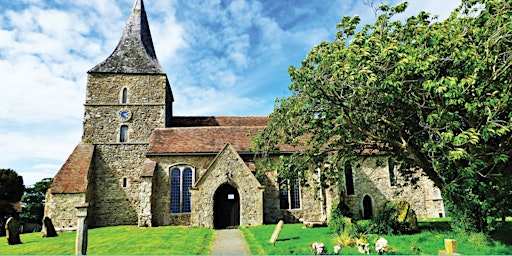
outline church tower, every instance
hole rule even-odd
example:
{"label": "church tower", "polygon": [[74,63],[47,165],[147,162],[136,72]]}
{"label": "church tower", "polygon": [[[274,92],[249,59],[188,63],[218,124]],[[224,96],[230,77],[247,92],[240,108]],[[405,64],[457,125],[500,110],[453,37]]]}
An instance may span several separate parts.
{"label": "church tower", "polygon": [[143,0],[137,0],[132,11],[117,47],[107,59],[91,69],[88,73],[83,133],[83,142],[94,144],[94,153],[91,163],[92,177],[89,181],[89,186],[92,187],[90,198],[93,216],[91,225],[96,226],[131,224],[137,223],[141,201],[148,200],[140,198],[143,185],[142,170],[146,157],[146,151],[152,131],[156,128],[164,128],[168,126],[172,113],[173,96],[167,77],[156,56],[145,10]]}
{"label": "church tower", "polygon": [[104,61],[88,71],[88,79],[86,97],[83,136],[83,140],[94,144],[131,143],[147,143],[152,130],[156,128],[162,128],[167,126],[172,115],[172,106],[173,98],[171,89],[165,73],[157,59],[143,2],[142,0],[137,0],[119,43],[113,53]]}
{"label": "church tower", "polygon": [[151,191],[152,173],[145,170],[146,163],[146,152],[153,129],[168,127],[172,114],[173,95],[166,74],[157,59],[144,6],[143,0],[136,0],[135,4],[117,47],[107,59],[88,71],[82,141],[74,150],[56,175],[47,195],[45,207],[45,215],[53,220],[56,227],[60,230],[74,229],[77,225],[77,206],[86,207],[88,214],[88,226],[105,226],[142,223],[147,226],[151,224]]}

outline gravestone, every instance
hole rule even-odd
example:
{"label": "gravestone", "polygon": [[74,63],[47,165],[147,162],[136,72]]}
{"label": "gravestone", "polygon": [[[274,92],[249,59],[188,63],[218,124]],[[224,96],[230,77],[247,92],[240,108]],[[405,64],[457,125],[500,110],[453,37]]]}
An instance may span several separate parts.
{"label": "gravestone", "polygon": [[269,239],[270,243],[275,244],[280,233],[283,227],[284,223],[284,221],[282,220],[280,220],[277,225],[274,231],[270,240]]}
{"label": "gravestone", "polygon": [[45,237],[56,237],[57,235],[57,233],[50,218],[48,217],[44,217],[43,222],[42,236]]}
{"label": "gravestone", "polygon": [[12,217],[10,217],[7,221],[5,226],[6,232],[7,242],[10,246],[11,245],[21,244],[20,235],[20,229],[21,227],[18,221]]}
{"label": "gravestone", "polygon": [[444,239],[445,250],[439,250],[438,253],[440,255],[455,255],[453,256],[459,255],[461,255],[457,253],[457,244],[456,240],[452,239]]}

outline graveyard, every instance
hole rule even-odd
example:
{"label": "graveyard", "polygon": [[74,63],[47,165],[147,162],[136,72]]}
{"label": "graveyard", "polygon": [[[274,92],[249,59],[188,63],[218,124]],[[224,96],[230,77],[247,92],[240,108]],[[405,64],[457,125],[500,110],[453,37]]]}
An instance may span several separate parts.
{"label": "graveyard", "polygon": [[[174,226],[147,228],[138,228],[134,226],[117,226],[113,227],[97,228],[89,230],[88,254],[103,255],[114,255],[118,254],[131,255],[150,254],[154,255],[171,254],[209,254],[215,231],[211,229]],[[444,250],[444,239],[450,238],[457,241],[457,253],[464,255],[506,255],[512,254],[512,241],[509,234],[512,233],[512,219],[508,220],[507,225],[502,229],[488,237],[481,234],[458,234],[450,230],[448,221],[444,219],[432,219],[419,222],[421,232],[404,235],[390,235],[362,234],[370,242],[370,254],[378,254],[375,248],[375,241],[382,236],[388,241],[389,251],[384,253],[389,255],[422,254],[437,255],[440,250]],[[305,228],[303,224],[285,224],[273,245],[269,241],[277,225],[265,225],[254,227],[240,227],[250,248],[251,254],[258,255],[313,255],[310,245],[314,243],[323,243],[327,254],[334,254],[334,247],[338,242],[336,236],[329,227],[323,227]],[[59,232],[57,237],[43,238],[40,232],[21,235],[21,244],[8,246],[6,242],[0,243],[0,254],[19,255],[35,254],[44,255],[52,254],[69,255],[75,254],[75,248],[76,232]],[[345,246],[338,253],[342,255],[360,255],[356,247]]]}

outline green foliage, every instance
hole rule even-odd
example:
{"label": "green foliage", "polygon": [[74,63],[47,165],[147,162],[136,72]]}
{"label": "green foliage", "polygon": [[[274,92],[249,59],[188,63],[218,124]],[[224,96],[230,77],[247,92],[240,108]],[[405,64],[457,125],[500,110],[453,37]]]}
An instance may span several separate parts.
{"label": "green foliage", "polygon": [[5,223],[6,219],[14,212],[13,204],[20,201],[24,191],[23,178],[17,174],[14,170],[8,169],[0,169],[0,225],[3,226],[2,224]]}
{"label": "green foliage", "polygon": [[[88,231],[89,236],[87,253],[94,255],[146,255],[150,254],[159,255],[197,255],[208,254],[213,237],[213,230],[202,228],[176,227],[168,226],[164,227],[140,229],[132,226],[116,226],[103,228],[91,229]],[[62,232],[58,237],[50,238],[42,238],[40,233],[21,234],[22,245],[9,246],[5,243],[0,243],[0,254],[15,255],[15,254],[34,255],[73,255],[75,252],[75,246],[76,232]]]}
{"label": "green foliage", "polygon": [[[371,148],[390,154],[397,162],[403,177],[410,177],[419,171],[428,176],[441,191],[445,200],[463,213],[473,213],[477,231],[490,231],[487,216],[511,216],[512,202],[512,165],[510,159],[512,155],[512,60],[512,2],[498,0],[480,1],[466,0],[446,21],[436,21],[429,13],[421,12],[403,22],[392,18],[407,7],[407,3],[393,7],[383,6],[376,23],[360,26],[360,17],[344,17],[337,26],[338,32],[333,42],[323,42],[313,48],[299,67],[289,67],[292,83],[289,87],[292,95],[278,100],[268,126],[255,140],[255,150],[266,157],[284,144],[295,145],[303,150],[280,159],[279,163],[265,162],[263,167],[280,170],[280,175],[299,174],[308,178],[308,172],[323,168],[322,186],[338,183],[341,167],[346,163],[358,158],[364,149]],[[483,3],[483,9],[476,3]]]}
{"label": "green foliage", "polygon": [[398,221],[398,216],[396,204],[386,203],[383,208],[382,208],[374,219],[375,226],[373,232],[383,234],[401,234],[405,231],[406,227],[405,223]]}
{"label": "green foliage", "polygon": [[44,216],[44,208],[46,192],[50,186],[54,178],[45,178],[38,182],[37,182],[32,186],[25,188],[25,192],[22,198],[23,208],[20,218],[23,222],[28,223],[36,223],[41,224]]}
{"label": "green foliage", "polygon": [[356,235],[356,227],[351,220],[352,214],[349,209],[347,205],[343,202],[339,202],[332,210],[329,221],[328,225],[333,231],[339,235],[343,233],[348,234],[346,235],[352,236]]}

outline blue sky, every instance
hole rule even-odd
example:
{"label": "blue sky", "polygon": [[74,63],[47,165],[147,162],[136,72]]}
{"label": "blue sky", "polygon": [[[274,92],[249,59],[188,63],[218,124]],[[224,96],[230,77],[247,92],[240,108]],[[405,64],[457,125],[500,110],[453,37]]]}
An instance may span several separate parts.
{"label": "blue sky", "polygon": [[[345,15],[359,15],[364,23],[372,23],[375,18],[373,10],[361,0],[216,0],[200,1],[178,0],[144,0],[158,58],[169,78],[175,98],[174,115],[268,115],[274,107],[274,100],[287,95],[290,82],[287,70],[290,65],[297,66],[313,46],[323,41],[332,41],[336,32],[335,25]],[[47,177],[53,177],[81,139],[87,71],[108,57],[118,42],[135,0],[13,0],[3,4],[0,13],[0,168],[11,168],[23,176],[26,186]],[[411,0],[409,9],[401,18],[426,10],[444,18],[461,2],[448,0]],[[401,2],[394,0],[385,3],[396,4]]]}

